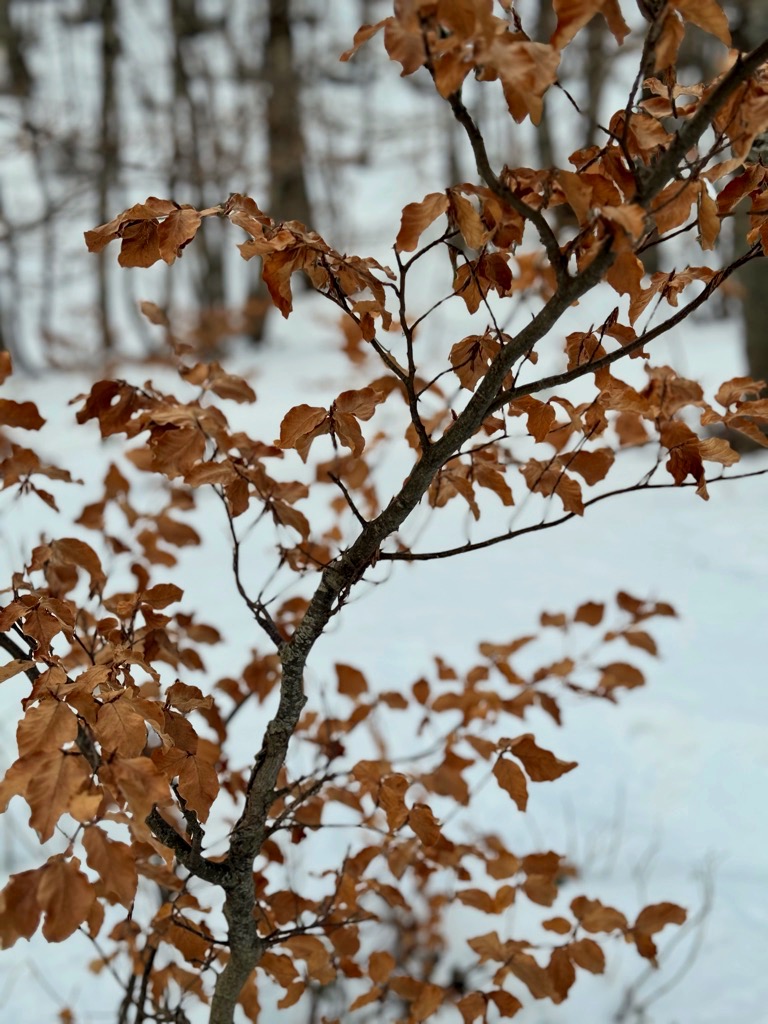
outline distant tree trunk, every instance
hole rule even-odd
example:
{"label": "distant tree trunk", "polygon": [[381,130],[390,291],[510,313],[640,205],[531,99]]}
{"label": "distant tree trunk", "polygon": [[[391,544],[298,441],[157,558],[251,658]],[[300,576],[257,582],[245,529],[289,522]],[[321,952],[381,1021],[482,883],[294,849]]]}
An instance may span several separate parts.
{"label": "distant tree trunk", "polygon": [[[205,110],[195,95],[193,84],[194,70],[189,70],[185,48],[200,33],[206,31],[209,26],[198,8],[197,0],[171,0],[171,25],[173,36],[173,70],[175,113],[173,117],[174,129],[174,151],[170,184],[173,194],[182,183],[193,188],[196,203],[202,208],[214,199],[207,190],[215,182],[216,166],[212,168],[204,163],[205,148],[211,145],[210,115],[206,118]],[[226,294],[222,237],[209,231],[200,233],[199,261],[200,267],[196,289],[201,308],[201,324],[204,320],[206,310],[222,310],[226,304]],[[181,117],[181,108],[185,109],[187,132],[183,131],[184,123]]]}
{"label": "distant tree trunk", "polygon": [[[266,111],[269,187],[266,212],[276,220],[297,220],[308,226],[314,222],[305,174],[306,150],[302,128],[301,107],[301,83],[296,61],[289,0],[268,0],[268,28],[262,71],[264,85],[267,91]],[[257,343],[263,336],[267,314],[270,307],[263,283],[260,277],[249,298],[246,310],[246,334]]]}
{"label": "distant tree trunk", "polygon": [[267,113],[267,126],[269,150],[268,160],[270,180],[268,213],[274,218],[297,220],[305,224],[311,223],[312,214],[305,176],[305,148],[301,119],[301,84],[296,66],[289,0],[269,0],[269,31],[264,64],[264,78],[268,90]]}
{"label": "distant tree trunk", "polygon": [[1,90],[20,97],[26,97],[30,94],[32,87],[32,80],[25,57],[22,36],[15,26],[11,17],[11,0],[0,0],[0,49],[4,54],[6,69],[6,78],[0,85]]}
{"label": "distant tree trunk", "polygon": [[[100,137],[101,166],[97,185],[98,191],[98,222],[104,223],[112,217],[111,202],[111,190],[117,180],[120,162],[116,80],[116,66],[120,48],[117,24],[117,12],[114,0],[102,0],[101,11],[102,38],[101,43],[101,104]],[[98,304],[102,345],[106,351],[114,347],[114,337],[111,324],[111,306],[108,275],[108,254],[102,253],[98,256],[97,271]]]}
{"label": "distant tree trunk", "polygon": [[[755,379],[768,381],[768,263],[764,259],[751,261],[739,271],[739,279],[745,290],[743,306],[744,342],[749,374]],[[768,0],[744,0],[739,7],[739,16],[734,33],[734,45],[744,50],[751,49],[768,37]]]}

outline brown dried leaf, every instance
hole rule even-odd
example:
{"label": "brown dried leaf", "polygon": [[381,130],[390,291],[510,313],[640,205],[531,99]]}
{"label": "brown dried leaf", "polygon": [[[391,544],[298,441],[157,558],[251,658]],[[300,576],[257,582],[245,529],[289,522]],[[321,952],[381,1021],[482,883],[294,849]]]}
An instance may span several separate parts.
{"label": "brown dried leaf", "polygon": [[169,326],[169,320],[165,311],[155,303],[147,300],[143,300],[139,302],[139,308],[141,312],[151,324],[167,327]]}
{"label": "brown dried leaf", "polygon": [[168,264],[172,264],[177,257],[181,255],[181,251],[195,236],[201,224],[201,217],[197,210],[189,206],[184,206],[179,209],[174,209],[159,226],[158,231],[159,252],[162,259]]}
{"label": "brown dried leaf", "polygon": [[25,671],[34,666],[34,662],[30,660],[14,659],[0,667],[0,683],[1,683],[13,677],[19,673]]}
{"label": "brown dried leaf", "polygon": [[0,399],[0,425],[32,430],[39,430],[46,421],[40,414],[35,403],[29,401],[20,403],[7,399]]}
{"label": "brown dried leaf", "polygon": [[508,758],[499,757],[494,765],[493,773],[498,783],[512,798],[520,811],[526,811],[528,796],[526,779],[522,771],[515,762]]}
{"label": "brown dried leaf", "polygon": [[579,515],[583,515],[584,509],[581,488],[578,482],[568,476],[562,466],[562,461],[558,458],[548,463],[535,459],[531,459],[520,469],[530,490],[548,496],[555,494],[559,497],[566,511]]}
{"label": "brown dried leaf", "polygon": [[434,846],[439,841],[441,834],[439,824],[430,807],[420,803],[414,805],[408,815],[408,824],[426,847]]}
{"label": "brown dried leaf", "polygon": [[604,613],[605,607],[604,603],[590,602],[586,602],[578,607],[574,615],[574,622],[581,622],[591,626],[596,626],[602,621]]}
{"label": "brown dried leaf", "polygon": [[521,761],[532,782],[550,781],[554,780],[577,767],[577,762],[568,762],[558,759],[551,751],[538,747],[532,734],[526,734],[509,741],[503,741],[512,755]]}
{"label": "brown dried leaf", "polygon": [[414,251],[417,247],[421,235],[427,227],[448,210],[449,206],[448,196],[444,193],[429,193],[421,202],[409,204],[403,208],[400,229],[395,244],[396,250],[400,252],[407,251]]}
{"label": "brown dried leaf", "polygon": [[50,839],[61,815],[65,813],[73,796],[86,785],[91,775],[84,758],[78,753],[48,748],[34,753],[34,770],[27,784],[25,797],[31,809],[30,824],[38,833],[42,843]]}
{"label": "brown dried leaf", "polygon": [[130,697],[122,694],[115,699],[103,704],[99,710],[97,720],[94,726],[95,735],[105,752],[111,755],[116,753],[128,757],[136,757],[143,751],[147,740],[147,728],[143,717],[136,709]]}
{"label": "brown dried leaf", "polygon": [[610,30],[621,46],[630,29],[622,17],[617,0],[554,0],[553,4],[558,20],[556,29],[551,41],[552,45],[562,50],[574,37],[596,14],[601,13],[605,18]]}
{"label": "brown dried leaf", "polygon": [[125,907],[130,908],[134,899],[138,882],[138,876],[135,859],[130,847],[124,843],[109,839],[101,829],[96,826],[91,826],[85,829],[83,840],[89,866],[97,873],[101,885],[107,894]]}
{"label": "brown dried leaf", "polygon": [[679,12],[683,19],[695,25],[716,37],[727,46],[731,47],[731,36],[728,24],[728,19],[716,0],[671,0],[671,7]]}
{"label": "brown dried leaf", "polygon": [[84,873],[79,870],[80,862],[76,857],[68,861],[60,857],[54,857],[43,867],[37,890],[37,900],[45,916],[42,932],[45,939],[50,942],[61,942],[70,936],[88,918],[96,897],[95,890]]}
{"label": "brown dried leaf", "polygon": [[591,486],[605,478],[615,460],[615,454],[610,448],[606,447],[592,451],[581,450],[563,457],[568,469],[577,473]]}
{"label": "brown dried leaf", "polygon": [[368,685],[364,675],[357,669],[351,666],[340,663],[334,665],[337,676],[337,684],[338,692],[355,700],[368,690]]}
{"label": "brown dried leaf", "polygon": [[600,946],[593,939],[584,938],[571,942],[567,947],[571,960],[578,966],[589,971],[594,974],[600,974],[604,972],[606,964],[604,954]]}
{"label": "brown dried leaf", "polygon": [[398,773],[394,773],[386,776],[382,781],[379,789],[378,802],[385,811],[387,818],[388,828],[393,832],[398,830],[408,819],[408,810],[405,803],[405,794],[410,785],[406,776]]}
{"label": "brown dried leaf", "polygon": [[291,409],[282,420],[280,430],[280,436],[274,443],[277,448],[295,448],[305,462],[313,438],[330,431],[328,415],[324,408],[302,404]]}
{"label": "brown dried leaf", "polygon": [[710,250],[714,249],[720,231],[721,223],[716,200],[707,191],[706,187],[703,183],[698,198],[698,217],[700,246],[704,250]]}
{"label": "brown dried leaf", "polygon": [[627,930],[628,925],[625,915],[616,909],[604,905],[598,900],[591,900],[582,896],[574,899],[570,904],[572,912],[585,930],[592,933],[605,932],[612,932],[618,930],[623,932]]}
{"label": "brown dried leaf", "polygon": [[601,676],[597,685],[599,690],[609,693],[618,688],[624,688],[631,689],[643,686],[645,682],[645,678],[642,672],[633,666],[622,662],[615,662],[601,667]]}
{"label": "brown dried leaf", "polygon": [[498,1011],[501,1018],[508,1019],[513,1017],[523,1008],[523,1004],[514,996],[505,990],[499,989],[488,993],[488,1000],[494,1003]]}
{"label": "brown dried leaf", "polygon": [[135,267],[148,268],[161,259],[159,240],[159,226],[157,221],[153,219],[127,223],[121,230],[122,245],[118,258],[119,265],[123,267]]}

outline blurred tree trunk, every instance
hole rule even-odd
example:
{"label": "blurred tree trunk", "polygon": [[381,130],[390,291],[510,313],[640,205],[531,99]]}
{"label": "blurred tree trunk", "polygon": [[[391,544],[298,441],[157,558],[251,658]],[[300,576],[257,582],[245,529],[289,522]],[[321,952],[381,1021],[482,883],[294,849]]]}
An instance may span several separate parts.
{"label": "blurred tree trunk", "polygon": [[[267,93],[266,104],[267,156],[269,186],[266,212],[276,220],[297,220],[309,227],[314,221],[305,175],[306,151],[302,127],[301,94],[301,80],[297,65],[292,27],[290,0],[268,0],[268,30],[263,61],[262,78]],[[263,337],[267,315],[271,306],[261,276],[246,303],[245,332],[256,343]]]}
{"label": "blurred tree trunk", "polygon": [[0,0],[0,50],[4,54],[5,70],[5,78],[0,85],[0,90],[21,97],[26,97],[30,94],[32,86],[32,79],[26,62],[22,35],[14,24],[11,14],[11,0]]}
{"label": "blurred tree trunk", "polygon": [[[755,379],[768,381],[768,264],[765,259],[749,261],[739,272],[739,279],[745,290],[743,302],[743,315],[745,350],[749,374]],[[735,25],[734,45],[744,50],[751,49],[768,38],[768,0],[741,0]],[[746,212],[741,212],[740,217],[742,222],[740,228],[737,222],[737,235],[744,236]]]}
{"label": "blurred tree trunk", "polygon": [[[210,159],[214,154],[214,136],[216,128],[211,123],[213,119],[195,87],[195,80],[200,77],[200,66],[187,58],[187,49],[199,34],[204,33],[214,26],[206,22],[198,7],[197,0],[171,0],[170,6],[173,47],[172,61],[174,90],[174,150],[169,183],[172,197],[182,184],[191,187],[198,207],[203,208],[213,202],[216,194],[208,192],[215,181],[218,168],[210,166]],[[213,311],[221,311],[226,304],[223,245],[222,232],[200,232],[196,256],[199,261],[196,289],[199,302],[201,323]],[[180,115],[183,109],[187,118]]]}
{"label": "blurred tree trunk", "polygon": [[[111,202],[111,190],[117,181],[120,165],[119,136],[119,123],[117,105],[116,67],[120,49],[116,6],[114,0],[101,0],[101,98],[100,143],[101,164],[98,179],[98,223],[104,223],[112,217]],[[112,262],[107,253],[103,252],[98,255],[97,274],[98,304],[102,346],[107,351],[114,347],[114,338],[111,323],[111,303],[108,268]]]}

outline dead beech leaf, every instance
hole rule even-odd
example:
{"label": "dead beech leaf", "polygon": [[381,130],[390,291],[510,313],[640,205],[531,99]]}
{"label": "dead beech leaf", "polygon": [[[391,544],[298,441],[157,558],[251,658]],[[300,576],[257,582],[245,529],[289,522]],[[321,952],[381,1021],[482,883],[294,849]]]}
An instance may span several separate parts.
{"label": "dead beech leaf", "polygon": [[338,683],[337,684],[338,692],[353,699],[358,698],[368,690],[368,685],[364,675],[361,671],[351,666],[344,664],[338,663],[334,666],[336,671]]}
{"label": "dead beech leaf", "polygon": [[184,591],[175,584],[158,584],[148,589],[141,592],[141,601],[149,605],[156,610],[164,609],[167,605],[179,601],[183,596]]}
{"label": "dead beech leaf", "polygon": [[598,683],[598,689],[604,692],[609,693],[618,688],[632,689],[643,686],[645,682],[645,678],[642,672],[633,666],[622,662],[614,662],[601,667],[601,676]]}
{"label": "dead beech leaf", "polygon": [[661,930],[668,924],[682,925],[688,917],[685,909],[673,903],[666,902],[647,906],[639,914],[634,926],[635,930],[645,932],[649,934],[654,934]]}
{"label": "dead beech leaf", "polygon": [[394,247],[400,252],[414,251],[417,247],[421,235],[437,218],[449,209],[449,197],[444,193],[429,193],[422,201],[406,205],[402,210],[401,225]]}
{"label": "dead beech leaf", "polygon": [[147,300],[143,300],[139,302],[139,310],[151,324],[167,327],[169,326],[169,320],[165,311],[155,303]]}
{"label": "dead beech leaf", "polygon": [[538,746],[532,734],[525,734],[512,740],[504,741],[507,748],[512,755],[522,762],[527,774],[532,782],[550,781],[554,780],[577,767],[577,762],[568,762],[558,759],[552,752]]}
{"label": "dead beech leaf", "polygon": [[564,456],[568,469],[578,473],[590,487],[605,478],[615,460],[615,453],[609,448],[605,447],[593,451],[581,450],[573,454]]}
{"label": "dead beech leaf", "polygon": [[503,989],[499,989],[488,993],[488,1000],[494,1004],[502,1018],[510,1018],[514,1016],[523,1008],[523,1004],[515,996]]}
{"label": "dead beech leaf", "polygon": [[593,939],[583,938],[568,944],[567,948],[571,959],[576,965],[595,974],[603,973],[606,965],[605,956],[601,948]]}
{"label": "dead beech leaf", "polygon": [[62,747],[74,740],[77,734],[77,720],[72,709],[62,701],[54,699],[44,699],[38,704],[27,709],[26,713],[17,726],[17,741],[19,753],[23,758],[52,747]]}
{"label": "dead beech leaf", "polygon": [[330,963],[330,952],[323,941],[319,937],[311,935],[295,935],[280,943],[289,949],[294,957],[305,961],[309,975],[312,979],[322,984],[326,984],[334,980],[336,974]]}
{"label": "dead beech leaf", "polygon": [[578,607],[574,615],[574,621],[584,623],[591,626],[597,626],[602,620],[604,614],[605,606],[603,603],[591,602],[586,602]]}
{"label": "dead beech leaf", "polygon": [[150,758],[140,756],[132,758],[121,758],[109,766],[109,771],[114,777],[117,789],[127,802],[133,815],[142,822],[152,810],[153,805],[165,806],[172,802],[167,780]]}
{"label": "dead beech leaf", "polygon": [[569,477],[565,471],[563,460],[557,458],[547,462],[531,459],[520,469],[530,490],[535,493],[540,493],[546,497],[554,494],[559,497],[566,512],[578,515],[583,515],[584,507],[581,488],[578,482]]}
{"label": "dead beech leaf", "polygon": [[387,818],[388,827],[391,832],[397,831],[408,819],[408,810],[405,803],[405,794],[410,785],[406,776],[398,773],[392,773],[383,779],[379,788],[378,802],[385,811]]}
{"label": "dead beech leaf", "polygon": [[387,18],[373,25],[365,24],[358,29],[353,38],[353,43],[352,47],[342,53],[339,59],[342,63],[350,60],[361,46],[375,35],[380,29],[391,21],[391,18]]}
{"label": "dead beech leaf", "polygon": [[37,900],[45,915],[42,932],[45,939],[50,942],[60,942],[72,935],[81,923],[88,917],[96,897],[96,891],[83,872],[79,871],[80,863],[75,857],[68,861],[61,857],[52,857],[43,868],[37,890]]}
{"label": "dead beech leaf", "polygon": [[137,757],[144,749],[147,739],[147,728],[143,717],[135,707],[133,702],[128,696],[120,695],[116,699],[108,701],[100,707],[94,728],[94,732],[101,746],[110,756],[117,754],[127,757]]}
{"label": "dead beech leaf", "polygon": [[293,408],[286,414],[281,423],[279,437],[274,443],[277,448],[293,448],[298,450],[304,462],[312,441],[316,437],[329,431],[327,413],[324,408],[302,404]]}
{"label": "dead beech leaf", "polygon": [[408,824],[420,839],[424,846],[433,846],[437,844],[441,835],[439,824],[430,807],[424,804],[415,804],[408,814]]}
{"label": "dead beech leaf", "polygon": [[528,433],[538,442],[544,441],[555,423],[556,415],[554,408],[547,402],[543,402],[530,396],[526,396],[510,403],[508,408],[511,415],[526,414]]}
{"label": "dead beech leaf", "polygon": [[739,461],[741,457],[739,453],[732,448],[728,441],[722,438],[711,437],[704,440],[699,440],[698,445],[699,453],[704,461],[715,462],[727,466],[732,465]]}
{"label": "dead beech leaf", "polygon": [[26,671],[34,665],[34,662],[30,660],[14,659],[0,666],[0,683],[4,682],[21,672]]}
{"label": "dead beech leaf", "polygon": [[378,404],[384,400],[384,394],[370,387],[342,392],[333,404],[335,410],[343,413],[352,415],[359,419],[368,420],[372,417]]}
{"label": "dead beech leaf", "polygon": [[147,268],[153,265],[161,259],[159,236],[159,225],[157,220],[145,220],[126,224],[121,231],[122,244],[118,259],[119,266],[128,268],[132,267]]}
{"label": "dead beech leaf", "polygon": [[702,183],[698,198],[698,212],[699,240],[703,250],[713,250],[720,231],[721,223],[716,200],[707,191],[706,185]]}
{"label": "dead beech leaf", "polygon": [[686,911],[677,905],[670,903],[661,903],[646,907],[640,913],[631,932],[631,936],[634,941],[639,954],[657,966],[656,956],[657,948],[652,936],[669,924],[682,925],[687,917]]}
{"label": "dead beech leaf", "polygon": [[100,593],[106,582],[106,577],[103,571],[99,557],[90,545],[76,538],[61,538],[50,543],[51,560],[54,564],[67,565],[74,565],[84,570],[90,576],[92,592]]}
{"label": "dead beech leaf", "polygon": [[731,46],[731,36],[726,15],[716,0],[671,0],[671,7],[679,12],[683,19],[693,24],[716,37],[727,46]]}
{"label": "dead beech leaf", "polygon": [[586,931],[594,933],[619,931],[626,932],[628,928],[628,923],[624,914],[613,908],[604,905],[598,900],[591,900],[583,896],[574,899],[570,905],[572,911],[581,925]]}
{"label": "dead beech leaf", "polygon": [[395,958],[388,951],[375,951],[370,955],[368,974],[372,981],[377,984],[381,984],[385,983],[392,973],[396,966]]}
{"label": "dead beech leaf", "polygon": [[629,33],[629,27],[623,19],[617,0],[553,0],[554,9],[558,19],[556,29],[551,41],[552,45],[562,50],[586,24],[598,13],[602,14],[610,29],[620,46]]}
{"label": "dead beech leaf", "polygon": [[451,202],[451,215],[465,241],[470,248],[478,250],[482,248],[488,240],[489,232],[476,209],[469,200],[454,189],[449,190]]}
{"label": "dead beech leaf", "polygon": [[658,656],[658,648],[656,643],[652,637],[646,632],[642,630],[629,630],[621,634],[624,640],[632,646],[642,649],[654,656]]}
{"label": "dead beech leaf", "polygon": [[0,425],[32,430],[39,430],[46,421],[40,414],[35,403],[28,401],[20,403],[7,399],[0,399]]}
{"label": "dead beech leaf", "polygon": [[99,876],[100,885],[120,903],[126,908],[130,908],[135,896],[138,880],[135,856],[128,845],[108,838],[101,828],[93,825],[84,829],[83,844],[86,850],[88,864]]}
{"label": "dead beech leaf", "polygon": [[332,433],[343,446],[350,449],[354,457],[361,455],[365,448],[365,440],[358,422],[353,415],[338,412],[333,416],[332,425]]}
{"label": "dead beech leaf", "polygon": [[201,217],[197,210],[189,206],[185,206],[174,210],[160,223],[158,230],[158,240],[160,256],[168,264],[172,264],[181,254],[182,249],[193,239],[201,224]]}
{"label": "dead beech leaf", "polygon": [[203,758],[194,754],[189,754],[184,761],[178,776],[178,788],[180,794],[188,806],[194,811],[201,822],[206,822],[212,804],[219,792],[219,780],[215,767]]}
{"label": "dead beech leaf", "polygon": [[544,921],[541,923],[543,928],[561,935],[570,933],[573,927],[572,923],[566,919],[558,916]]}
{"label": "dead beech leaf", "polygon": [[552,999],[555,1004],[559,1004],[565,1000],[570,989],[576,981],[576,972],[568,952],[567,948],[557,947],[552,952],[547,969],[554,992]]}
{"label": "dead beech leaf", "polygon": [[27,784],[25,797],[31,809],[30,824],[38,833],[42,843],[50,839],[61,815],[65,813],[73,796],[86,785],[90,777],[90,772],[84,758],[80,754],[47,748],[36,752],[34,756],[34,771]]}
{"label": "dead beech leaf", "polygon": [[517,764],[509,758],[499,757],[493,767],[493,773],[502,789],[506,791],[514,801],[521,812],[526,810],[528,798],[527,784],[524,774]]}

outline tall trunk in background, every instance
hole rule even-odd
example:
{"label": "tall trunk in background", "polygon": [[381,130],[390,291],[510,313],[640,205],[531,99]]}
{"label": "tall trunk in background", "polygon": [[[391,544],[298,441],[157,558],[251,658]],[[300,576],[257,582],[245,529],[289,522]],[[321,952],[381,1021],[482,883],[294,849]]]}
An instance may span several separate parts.
{"label": "tall trunk in background", "polygon": [[[738,273],[738,278],[745,290],[743,301],[743,317],[745,350],[749,375],[758,380],[768,380],[768,262],[763,259],[750,261]],[[768,38],[768,0],[742,0],[739,10],[740,20],[734,33],[734,45],[745,51],[752,48]],[[744,234],[746,212],[741,210],[737,217],[737,237]],[[761,158],[766,162],[766,155]]]}
{"label": "tall trunk in background", "polygon": [[[105,223],[112,217],[111,190],[118,178],[120,161],[116,69],[120,48],[115,0],[101,0],[101,89],[100,146],[101,164],[97,183],[98,205],[98,223]],[[108,267],[111,262],[109,254],[103,252],[98,255],[97,274],[98,304],[102,345],[106,351],[114,347],[114,337],[111,324],[111,306]]]}
{"label": "tall trunk in background", "polygon": [[[32,81],[24,55],[23,38],[12,21],[10,9],[12,0],[0,0],[0,52],[4,59],[6,74],[0,85],[0,91],[24,99],[29,97],[32,87]],[[12,289],[3,287],[0,291],[0,351],[9,348],[14,334],[11,313],[12,303],[7,300],[13,295]],[[16,279],[16,263],[12,248],[15,244],[11,222],[5,216],[2,194],[0,192],[0,225],[6,236],[5,242],[9,266],[2,269],[6,285],[9,278]]]}
{"label": "tall trunk in background", "polygon": [[26,97],[30,94],[32,86],[32,80],[25,57],[22,36],[15,26],[11,17],[11,0],[0,0],[0,49],[3,53],[6,67],[6,78],[1,84],[2,91],[21,97]]}
{"label": "tall trunk in background", "polygon": [[[215,184],[217,167],[205,163],[205,157],[214,156],[210,115],[196,97],[193,85],[194,70],[189,69],[185,50],[199,33],[206,31],[206,23],[195,0],[171,0],[170,4],[173,53],[172,57],[174,92],[174,149],[170,185],[173,199],[179,186],[191,187],[195,204],[202,209],[214,200],[215,191],[209,195],[209,189]],[[196,256],[199,261],[199,272],[196,290],[201,309],[201,324],[208,310],[221,310],[226,304],[223,245],[220,232],[206,231],[200,233],[200,246]],[[186,111],[186,122],[181,115],[181,110]],[[185,123],[188,131],[183,133]]]}
{"label": "tall trunk in background", "polygon": [[[289,0],[268,0],[268,31],[265,46],[262,76],[266,93],[267,162],[269,175],[269,186],[266,212],[275,220],[297,220],[308,226],[314,223],[305,174],[306,153],[301,118],[301,82],[296,63]],[[249,298],[246,309],[246,333],[255,342],[261,341],[270,304],[260,277]]]}
{"label": "tall trunk in background", "polygon": [[296,67],[289,0],[269,0],[269,29],[264,64],[264,80],[268,92],[267,105],[268,165],[270,179],[268,212],[273,218],[283,220],[297,220],[307,225],[312,221],[312,215],[305,177],[305,149],[301,120],[301,85]]}

